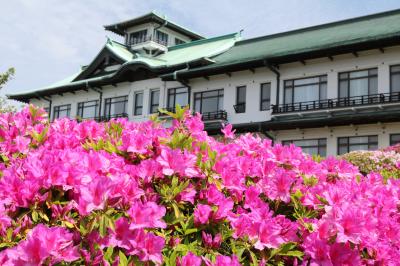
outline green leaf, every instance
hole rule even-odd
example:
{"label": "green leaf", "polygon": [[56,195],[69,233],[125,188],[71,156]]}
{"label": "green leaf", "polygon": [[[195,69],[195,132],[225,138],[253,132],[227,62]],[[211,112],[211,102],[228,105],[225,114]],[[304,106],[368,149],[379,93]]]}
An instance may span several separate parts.
{"label": "green leaf", "polygon": [[294,251],[289,251],[284,255],[289,256],[296,257],[300,259],[302,259],[303,255],[304,255],[303,252],[302,252],[298,250],[292,250]]}
{"label": "green leaf", "polygon": [[33,210],[32,213],[32,218],[33,222],[37,222],[38,220],[38,214],[36,210]]}
{"label": "green leaf", "polygon": [[252,261],[251,265],[256,266],[258,266],[258,261],[256,255],[250,250],[248,250],[250,254]]}
{"label": "green leaf", "polygon": [[104,258],[108,261],[111,262],[113,251],[113,247],[110,246],[110,248],[109,246],[104,254]]}
{"label": "green leaf", "polygon": [[128,260],[124,253],[121,251],[119,251],[119,266],[128,266]]}
{"label": "green leaf", "polygon": [[183,234],[188,235],[199,231],[198,230],[197,228],[196,228],[192,228],[185,230],[185,233]]}
{"label": "green leaf", "polygon": [[107,221],[108,223],[106,215],[102,215],[100,218],[99,225],[99,232],[102,237],[104,237],[106,235],[107,231]]}

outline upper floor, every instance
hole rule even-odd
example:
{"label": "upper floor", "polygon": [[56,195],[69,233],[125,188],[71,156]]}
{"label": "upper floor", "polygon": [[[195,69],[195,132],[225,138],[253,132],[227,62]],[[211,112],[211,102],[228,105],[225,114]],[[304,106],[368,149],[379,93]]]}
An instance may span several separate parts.
{"label": "upper floor", "polygon": [[152,12],[136,18],[113,24],[104,26],[105,29],[113,32],[124,37],[124,44],[132,50],[143,52],[150,55],[154,55],[168,51],[168,47],[182,44],[197,40],[205,39],[204,37],[169,20],[165,16]]}

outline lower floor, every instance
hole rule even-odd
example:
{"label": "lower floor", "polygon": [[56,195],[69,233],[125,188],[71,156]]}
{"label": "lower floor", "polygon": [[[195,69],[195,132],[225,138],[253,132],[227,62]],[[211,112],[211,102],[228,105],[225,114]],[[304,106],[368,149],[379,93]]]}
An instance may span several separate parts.
{"label": "lower floor", "polygon": [[276,143],[281,143],[287,145],[292,143],[303,148],[306,153],[314,154],[318,154],[322,156],[338,155],[357,150],[374,150],[384,148],[397,143],[400,143],[400,122],[396,122],[392,123],[385,123],[365,124],[329,127],[283,130],[275,130],[269,132],[274,139]]}

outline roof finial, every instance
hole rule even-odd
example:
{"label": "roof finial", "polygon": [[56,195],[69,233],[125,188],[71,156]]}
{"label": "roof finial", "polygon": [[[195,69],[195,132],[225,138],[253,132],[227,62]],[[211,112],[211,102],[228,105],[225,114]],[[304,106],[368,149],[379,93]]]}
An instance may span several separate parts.
{"label": "roof finial", "polygon": [[106,35],[106,39],[107,39],[106,43],[112,45],[112,41],[110,37],[109,39],[109,36]]}

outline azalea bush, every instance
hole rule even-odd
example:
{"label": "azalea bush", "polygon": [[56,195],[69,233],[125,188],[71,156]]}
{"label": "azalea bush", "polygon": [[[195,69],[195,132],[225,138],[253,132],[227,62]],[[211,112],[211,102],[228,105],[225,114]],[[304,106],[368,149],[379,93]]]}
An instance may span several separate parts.
{"label": "azalea bush", "polygon": [[400,178],[400,153],[397,152],[397,146],[392,146],[382,150],[372,151],[355,151],[342,155],[341,158],[348,161],[354,165],[358,167],[360,172],[365,175],[371,173],[380,173],[385,179],[390,178]]}
{"label": "azalea bush", "polygon": [[30,106],[19,113],[0,114],[0,265],[178,265],[182,266],[221,265],[396,265],[400,254],[399,180],[385,178],[374,172],[365,177],[350,163],[332,157],[316,162],[295,146],[272,145],[270,141],[247,133],[235,139],[230,124],[223,128],[223,138],[219,141],[206,134],[200,115],[191,116],[188,111],[178,108],[171,127],[166,129],[158,119],[137,124],[123,119],[102,123],[64,119],[49,123],[43,110]]}

